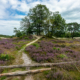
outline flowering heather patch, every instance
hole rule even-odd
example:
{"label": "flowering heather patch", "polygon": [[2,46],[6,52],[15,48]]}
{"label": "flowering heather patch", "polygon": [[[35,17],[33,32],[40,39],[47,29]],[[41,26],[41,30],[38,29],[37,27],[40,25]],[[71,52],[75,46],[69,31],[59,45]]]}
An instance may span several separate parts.
{"label": "flowering heather patch", "polygon": [[0,47],[0,54],[4,53],[2,49]]}
{"label": "flowering heather patch", "polygon": [[49,72],[46,76],[47,80],[75,80],[73,76],[70,75],[67,71],[63,70],[64,71],[60,70],[56,70],[56,71],[53,70]]}
{"label": "flowering heather patch", "polygon": [[[56,43],[55,40],[51,40],[43,39],[42,40],[37,42],[37,43],[39,46],[38,50],[35,46],[32,45],[27,47],[26,46],[26,51],[28,52],[32,59],[38,62],[45,62],[43,63],[48,62],[54,62],[52,63],[57,62],[57,63],[60,62],[64,62],[68,61],[66,62],[74,61],[78,61],[80,58],[80,51],[79,53],[80,49],[80,46],[79,46],[75,49],[72,48],[72,47],[76,45],[76,43],[73,39],[73,41],[68,40],[70,41],[65,40],[65,43],[62,42],[62,44],[60,43]],[[57,66],[52,68],[56,68],[54,70],[52,69],[51,71],[43,72],[43,74],[41,75],[44,75],[39,77],[41,77],[40,80],[41,80],[43,76],[45,76],[46,79],[44,80],[79,80],[80,78],[80,74],[77,70],[78,67],[78,70],[80,69],[80,65],[79,63],[75,64],[76,63],[72,64],[74,63],[70,64],[58,65]],[[79,48],[79,51],[77,50],[76,49]],[[76,67],[74,66],[78,66]],[[71,45],[73,46],[70,46]]]}
{"label": "flowering heather patch", "polygon": [[[59,45],[55,43],[47,41],[41,40],[43,41],[40,41],[36,43],[34,44],[36,45],[31,45],[27,47],[26,47],[25,51],[27,51],[33,60],[37,61],[38,62],[54,62],[55,58],[57,61],[57,59],[69,61],[67,60],[71,59],[75,59],[76,60],[80,58],[79,54],[80,53],[73,50],[68,47],[64,46],[66,47],[62,47],[62,45]],[[56,57],[59,56],[60,56],[60,54],[62,58]],[[38,48],[36,47],[38,44]]]}
{"label": "flowering heather patch", "polygon": [[1,49],[3,48],[0,48],[0,65],[4,65],[8,62],[6,60],[5,62],[2,58],[1,60],[1,55],[3,54],[7,54]]}
{"label": "flowering heather patch", "polygon": [[7,61],[1,60],[0,61],[0,65],[4,65],[7,64]]}
{"label": "flowering heather patch", "polygon": [[58,71],[54,73],[52,70],[51,72],[49,72],[46,76],[48,80],[58,79],[62,80],[64,76],[63,77],[63,72],[62,71]]}
{"label": "flowering heather patch", "polygon": [[55,39],[57,40],[50,40],[54,43],[64,43],[66,42],[61,40]]}
{"label": "flowering heather patch", "polygon": [[54,47],[53,43],[49,42],[41,41],[39,44],[40,47],[37,49],[36,46],[33,45],[26,47],[26,49],[25,50],[30,53],[28,54],[32,57],[30,58],[34,58],[32,59],[38,62],[47,62],[45,61],[50,62],[52,62],[54,59],[55,53],[59,51],[57,48],[57,50],[53,50],[53,45]]}
{"label": "flowering heather patch", "polygon": [[[12,59],[14,59],[14,57],[16,56],[16,54],[14,55],[14,53],[16,53],[17,50],[21,49],[22,46],[25,45],[28,41],[32,39],[32,37],[30,37],[30,39],[11,39],[11,38],[10,39],[2,39],[0,40],[0,65],[5,65],[12,61]],[[13,52],[12,52],[13,51]],[[14,56],[13,55],[14,55]],[[3,64],[2,64],[3,63]]]}
{"label": "flowering heather patch", "polygon": [[1,39],[0,42],[0,46],[1,44],[3,48],[8,49],[16,48],[16,46],[20,49],[25,43],[26,45],[27,40],[28,42],[29,40],[20,39],[22,40],[18,39]]}
{"label": "flowering heather patch", "polygon": [[[53,44],[54,43],[41,41],[39,45],[41,46],[37,49],[36,46],[32,45],[27,47],[26,49],[27,53],[28,51],[30,55],[33,59],[34,60],[38,62],[44,62],[45,61],[52,62],[53,58],[54,60],[53,48],[52,50]],[[45,46],[45,44],[46,44],[46,45]]]}
{"label": "flowering heather patch", "polygon": [[1,40],[0,41],[0,45],[1,45],[5,48],[7,49],[14,48],[14,44],[12,43],[13,41],[13,39],[3,39]]}

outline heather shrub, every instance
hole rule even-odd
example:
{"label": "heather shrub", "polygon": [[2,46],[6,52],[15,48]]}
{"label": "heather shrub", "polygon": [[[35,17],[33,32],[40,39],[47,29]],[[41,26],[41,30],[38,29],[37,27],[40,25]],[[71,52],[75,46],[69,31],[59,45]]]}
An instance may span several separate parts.
{"label": "heather shrub", "polygon": [[49,80],[75,80],[68,72],[64,70],[65,71],[61,70],[57,70],[55,71],[54,70],[50,71],[46,76],[46,79]]}
{"label": "heather shrub", "polygon": [[30,39],[27,37],[23,38],[26,39]]}
{"label": "heather shrub", "polygon": [[66,45],[62,44],[61,46],[62,48],[66,47]]}
{"label": "heather shrub", "polygon": [[62,71],[56,71],[58,72],[50,71],[46,76],[47,80],[54,80],[52,79],[57,80],[62,80],[64,78],[63,73]]}
{"label": "heather shrub", "polygon": [[70,45],[70,47],[75,49],[79,47],[79,45]]}
{"label": "heather shrub", "polygon": [[22,39],[23,37],[24,36],[20,36],[19,39]]}
{"label": "heather shrub", "polygon": [[55,43],[65,43],[65,41],[59,40],[52,40],[54,44]]}
{"label": "heather shrub", "polygon": [[1,48],[0,50],[0,54],[4,53],[4,52]]}
{"label": "heather shrub", "polygon": [[[80,57],[78,52],[76,52],[68,47],[67,48],[64,44],[63,46],[62,44],[63,47],[61,47],[61,45],[56,44],[54,42],[54,44],[51,42],[49,42],[53,40],[50,39],[50,41],[48,40],[49,41],[45,40],[38,41],[38,43],[35,43],[25,48],[25,51],[28,52],[32,59],[37,62],[55,62],[60,59],[61,60],[68,61],[69,59],[67,58],[73,58],[75,60],[79,59]],[[66,47],[64,49],[64,46]]]}

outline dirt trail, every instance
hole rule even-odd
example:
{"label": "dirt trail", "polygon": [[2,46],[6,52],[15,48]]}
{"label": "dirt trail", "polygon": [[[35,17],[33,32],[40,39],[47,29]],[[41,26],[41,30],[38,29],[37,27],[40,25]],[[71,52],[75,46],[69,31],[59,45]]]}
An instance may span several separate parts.
{"label": "dirt trail", "polygon": [[[22,60],[24,61],[23,64],[27,65],[28,64],[32,64],[33,62],[28,56],[28,55],[23,52],[22,55]],[[27,44],[26,43],[26,47],[34,43],[40,39],[42,37],[37,37],[37,39]],[[33,76],[31,75],[27,75],[24,80],[33,80]],[[20,50],[22,50],[21,53],[24,49],[24,48]],[[29,70],[29,69],[30,68],[26,69]]]}

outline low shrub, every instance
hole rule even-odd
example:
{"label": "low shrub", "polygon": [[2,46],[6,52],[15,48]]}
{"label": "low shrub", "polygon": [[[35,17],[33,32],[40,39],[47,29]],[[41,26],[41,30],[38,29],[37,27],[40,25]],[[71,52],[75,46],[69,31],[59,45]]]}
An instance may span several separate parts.
{"label": "low shrub", "polygon": [[33,43],[32,45],[36,47],[37,48],[39,48],[40,47],[38,43]]}
{"label": "low shrub", "polygon": [[61,46],[62,48],[66,47],[66,45],[62,44]]}
{"label": "low shrub", "polygon": [[27,37],[23,38],[26,39],[30,39]]}
{"label": "low shrub", "polygon": [[56,57],[58,57],[64,59],[62,58],[66,58],[68,57],[64,54],[61,54]]}
{"label": "low shrub", "polygon": [[58,50],[59,52],[60,48],[53,47],[53,50]]}
{"label": "low shrub", "polygon": [[57,48],[58,52],[60,49],[61,48]]}
{"label": "low shrub", "polygon": [[52,48],[55,50],[58,48],[54,47]]}
{"label": "low shrub", "polygon": [[20,49],[17,45],[16,48],[18,51]]}
{"label": "low shrub", "polygon": [[14,58],[14,57],[8,54],[1,54],[0,56],[0,60],[9,60]]}

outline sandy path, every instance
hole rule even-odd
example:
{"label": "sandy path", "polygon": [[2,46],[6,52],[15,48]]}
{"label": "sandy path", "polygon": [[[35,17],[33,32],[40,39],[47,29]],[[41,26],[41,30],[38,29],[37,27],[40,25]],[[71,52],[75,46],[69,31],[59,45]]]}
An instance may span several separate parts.
{"label": "sandy path", "polygon": [[[23,52],[22,55],[22,60],[24,61],[23,64],[27,65],[28,64],[32,64],[33,62],[28,56],[28,55]],[[33,43],[34,43],[40,39],[42,37],[37,37],[37,39],[27,44],[26,43],[26,47],[32,44]],[[24,80],[34,80],[32,75],[27,75]],[[24,49],[25,48],[21,49],[24,50]],[[29,70],[29,68],[26,69]]]}

